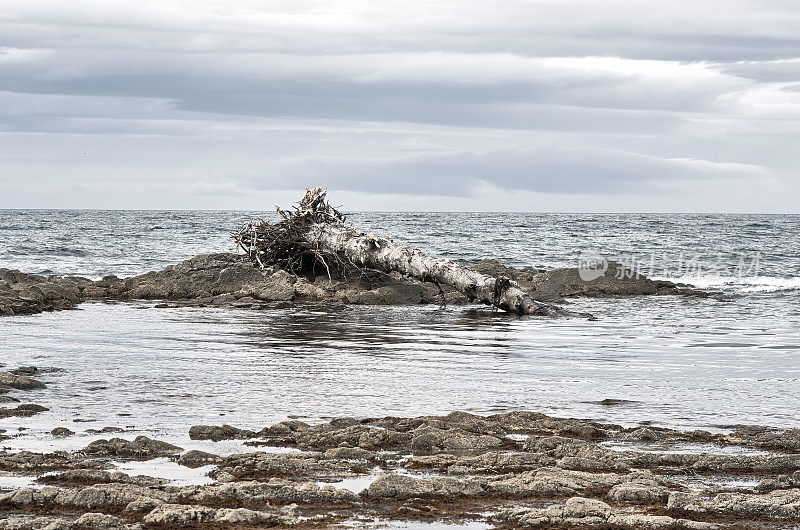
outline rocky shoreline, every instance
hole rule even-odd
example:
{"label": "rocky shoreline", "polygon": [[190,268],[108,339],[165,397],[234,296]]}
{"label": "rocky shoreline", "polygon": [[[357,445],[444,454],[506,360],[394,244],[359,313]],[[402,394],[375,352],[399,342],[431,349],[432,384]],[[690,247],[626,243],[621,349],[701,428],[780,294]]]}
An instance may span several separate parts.
{"label": "rocky shoreline", "polygon": [[[223,454],[187,449],[145,436],[125,437],[117,427],[85,431],[97,437],[80,450],[45,453],[0,450],[0,485],[11,479],[26,487],[0,490],[0,529],[133,528],[202,527],[362,527],[409,520],[440,524],[472,523],[495,528],[795,528],[800,521],[800,430],[731,425],[727,432],[681,431],[643,424],[631,428],[589,420],[557,418],[526,410],[484,416],[459,411],[443,416],[361,418],[341,417],[315,426],[295,419],[251,430],[228,425],[196,425],[187,429],[190,440],[207,442],[209,448],[222,441],[237,440],[239,452]],[[116,469],[123,462],[165,462],[207,475],[204,484],[175,485],[169,478],[128,473]],[[33,366],[0,372],[0,392],[18,404],[44,389]],[[5,418],[31,415],[48,409],[31,403],[0,408]],[[53,430],[52,437],[72,437],[75,432],[64,428]],[[8,431],[0,437],[26,436]]]}
{"label": "rocky shoreline", "polygon": [[[112,427],[80,430],[80,425],[53,429],[48,439],[78,442],[76,450],[44,452],[5,449],[2,442],[30,436],[15,422],[59,407],[38,397],[48,394],[40,378],[46,370],[30,366],[7,368],[0,363],[0,417],[6,430],[0,429],[0,529],[157,528],[378,527],[412,521],[419,525],[469,524],[487,528],[793,528],[800,522],[800,431],[734,425],[724,433],[672,430],[647,424],[626,427],[589,420],[556,418],[524,410],[484,416],[461,412],[440,416],[361,418],[344,417],[313,425],[294,419],[267,426],[186,425],[186,434],[193,443],[203,443],[203,451]],[[204,254],[160,271],[124,279],[53,278],[0,269],[0,314],[12,315],[73,308],[89,300],[162,300],[167,304],[256,308],[311,302],[357,304],[439,304],[443,298],[436,286],[378,273],[351,278],[318,274],[293,275],[281,270],[261,271],[233,254]],[[605,276],[591,282],[583,281],[575,268],[525,272],[486,260],[473,267],[486,274],[509,276],[541,301],[564,303],[572,296],[709,295],[688,287],[630,274],[616,263]],[[129,471],[139,462],[191,471],[204,480],[182,484],[164,474]],[[468,303],[461,294],[445,289],[447,304]]]}
{"label": "rocky shoreline", "polygon": [[[465,304],[469,301],[461,294],[445,286],[443,296],[436,285],[399,276],[373,272],[352,276],[333,270],[330,279],[325,271],[314,271],[294,274],[281,270],[259,270],[243,257],[227,253],[200,255],[159,271],[123,279],[111,275],[96,281],[80,277],[51,277],[24,273],[16,270],[0,269],[0,315],[28,314],[74,308],[83,301],[98,300],[161,300],[182,304],[241,307],[279,307],[288,303],[319,302],[371,305],[394,305],[439,304],[444,300],[449,304]],[[478,271],[495,277],[505,275],[518,282],[521,288],[542,302],[561,303],[574,296],[596,296],[676,295],[709,296],[706,292],[670,282],[652,280],[627,269],[622,264],[610,263],[605,275],[591,281],[583,281],[577,268],[542,270],[521,270],[505,266],[494,260],[485,260],[472,267]]]}

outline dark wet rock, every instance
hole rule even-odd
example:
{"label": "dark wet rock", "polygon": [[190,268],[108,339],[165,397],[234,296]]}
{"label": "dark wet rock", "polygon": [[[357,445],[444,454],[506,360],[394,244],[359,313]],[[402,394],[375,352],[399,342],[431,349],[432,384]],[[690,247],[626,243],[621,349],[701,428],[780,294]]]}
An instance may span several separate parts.
{"label": "dark wet rock", "polygon": [[656,441],[668,439],[668,436],[662,434],[655,430],[645,427],[641,427],[624,434],[621,438],[625,440],[638,441]]}
{"label": "dark wet rock", "polygon": [[0,418],[17,417],[29,417],[48,410],[48,408],[34,404],[24,404],[12,409],[10,408],[4,408],[0,407]]}
{"label": "dark wet rock", "polygon": [[591,401],[586,403],[601,405],[608,407],[630,405],[638,403],[636,401],[621,399],[607,398],[599,401]]}
{"label": "dark wet rock", "polygon": [[327,485],[322,487],[315,482],[304,482],[300,483],[273,477],[267,482],[236,482],[204,486],[189,486],[181,488],[177,494],[182,502],[202,504],[224,501],[238,503],[245,506],[261,505],[265,503],[282,504],[299,503],[303,504],[324,503],[353,503],[359,499],[353,492]]}
{"label": "dark wet rock", "polygon": [[55,530],[59,530],[63,528],[69,528],[70,521],[61,517],[49,516],[13,515],[5,515],[0,520],[0,530],[38,530],[46,528]]}
{"label": "dark wet rock", "polygon": [[200,425],[190,426],[189,435],[191,440],[205,440],[218,441],[234,439],[246,439],[258,437],[258,433],[249,430],[241,429],[228,425],[216,426]]}
{"label": "dark wet rock", "polygon": [[769,491],[779,489],[800,488],[800,471],[797,471],[790,475],[780,475],[776,477],[770,477],[759,482],[757,489],[761,491]]}
{"label": "dark wet rock", "polygon": [[377,498],[403,499],[419,497],[459,497],[480,495],[486,493],[479,482],[446,477],[436,478],[422,478],[390,473],[382,476],[369,485],[364,494],[368,497]]}
{"label": "dark wet rock", "polygon": [[593,439],[606,437],[610,428],[616,428],[594,422],[582,420],[550,418],[548,417],[540,420],[531,425],[531,430],[541,433],[551,433],[555,435],[569,437],[586,438]]}
{"label": "dark wet rock", "polygon": [[488,491],[494,494],[515,497],[560,497],[576,495],[584,495],[588,493],[606,492],[612,487],[624,481],[624,476],[611,473],[596,473],[566,470],[558,468],[542,468],[538,470],[504,476],[490,481],[485,486]]}
{"label": "dark wet rock", "polygon": [[0,495],[0,506],[25,507],[35,506],[42,507],[65,507],[89,509],[126,506],[131,502],[143,500],[151,500],[164,503],[174,498],[174,494],[159,490],[130,484],[112,483],[108,484],[99,484],[77,489],[63,489],[51,486],[47,486],[41,489],[26,488]]}
{"label": "dark wet rock", "polygon": [[546,508],[514,508],[502,511],[491,518],[493,522],[513,527],[532,527],[539,528],[564,527],[585,528],[589,527],[639,529],[643,528],[654,529],[678,529],[709,530],[721,527],[715,524],[674,518],[669,516],[653,515],[618,510],[599,500],[580,497],[569,498],[563,505],[553,505]]}
{"label": "dark wet rock", "polygon": [[556,464],[556,458],[540,453],[520,453],[488,452],[477,456],[468,456],[449,454],[440,454],[429,456],[412,456],[406,462],[406,466],[413,469],[430,469],[454,475],[489,474],[507,473],[531,470]]}
{"label": "dark wet rock", "polygon": [[289,420],[280,422],[262,430],[261,434],[273,437],[290,437],[294,433],[308,430],[311,426],[304,422],[296,420]]}
{"label": "dark wet rock", "polygon": [[332,481],[359,473],[366,473],[376,460],[380,458],[380,454],[357,448],[338,448],[322,452],[282,453],[265,453],[261,452],[227,456],[219,462],[218,469],[212,472],[211,476],[217,478],[224,475],[233,480],[268,480],[274,477],[310,478],[321,481]]}
{"label": "dark wet rock", "polygon": [[506,429],[495,421],[477,415],[459,411],[455,411],[443,417],[426,417],[423,425],[434,427],[441,429],[456,429],[466,432],[475,434],[499,436],[505,434]]}
{"label": "dark wet rock", "polygon": [[214,454],[197,450],[190,450],[185,453],[180,455],[177,460],[177,463],[183,466],[191,468],[197,468],[212,464],[216,464],[222,462],[223,458]]}
{"label": "dark wet rock", "polygon": [[297,432],[292,435],[295,444],[299,447],[310,449],[326,449],[340,447],[357,447],[370,450],[381,449],[397,449],[410,446],[411,438],[410,434],[358,424],[347,425],[340,423],[317,426]]}
{"label": "dark wet rock", "polygon": [[[442,296],[437,286],[404,277],[396,273],[388,274],[371,271],[356,275],[345,275],[333,266],[330,279],[326,272],[310,270],[299,276],[269,268],[261,271],[243,257],[228,253],[199,255],[164,269],[125,279],[109,276],[93,282],[84,278],[53,278],[0,269],[0,315],[35,313],[47,310],[71,308],[82,301],[95,299],[118,300],[164,300],[201,305],[266,308],[292,301],[382,305],[404,305],[441,303]],[[588,281],[583,280],[577,268],[538,271],[518,270],[489,259],[472,267],[485,274],[510,276],[534,297],[545,302],[561,300],[570,296],[624,296],[658,294],[705,294],[670,282],[654,281],[633,273],[619,264],[611,263],[602,277]],[[465,296],[445,286],[443,296],[448,304],[469,303]]]}
{"label": "dark wet rock", "polygon": [[[303,450],[277,453],[261,452],[220,456],[195,450],[183,453],[173,446],[142,437],[136,440],[98,440],[79,453],[0,453],[0,471],[31,476],[57,470],[38,481],[49,484],[40,490],[30,488],[0,495],[0,530],[4,513],[25,514],[30,519],[44,513],[59,513],[64,528],[73,528],[82,512],[111,514],[127,525],[222,527],[241,525],[252,527],[299,523],[324,525],[366,519],[406,520],[420,518],[444,524],[463,521],[465,516],[504,527],[713,528],[718,522],[738,527],[790,528],[800,522],[800,453],[720,452],[726,444],[749,446],[791,439],[791,432],[740,427],[735,435],[675,431],[650,425],[631,428],[583,420],[553,418],[532,412],[516,412],[485,417],[463,413],[412,418],[337,418],[316,426],[289,420],[258,431],[246,431],[228,426],[195,428],[195,434],[254,437],[258,443],[292,446]],[[161,479],[129,475],[107,468],[120,454],[140,458],[166,456],[188,466],[214,465],[212,485],[174,486]],[[356,478],[370,485],[359,494],[329,484]],[[754,482],[759,479],[757,493],[743,493],[738,480],[743,476]],[[695,452],[698,440],[708,445],[709,455],[680,451],[688,441]],[[671,447],[670,453],[610,449],[650,447]]]}
{"label": "dark wet rock", "polygon": [[284,422],[263,430],[259,434],[277,444],[297,446],[306,449],[326,449],[340,447],[356,447],[368,450],[411,450],[421,452],[452,451],[471,451],[480,452],[491,448],[513,446],[514,442],[504,437],[504,429],[499,425],[480,417],[464,413],[455,413],[445,417],[430,416],[410,419],[391,418],[371,419],[360,421],[350,418],[340,418],[325,424],[310,426],[305,424],[290,426]]}
{"label": "dark wet rock", "polygon": [[15,398],[10,396],[0,395],[0,403],[18,403],[21,401],[17,398]]}
{"label": "dark wet rock", "polygon": [[52,430],[51,433],[53,436],[62,437],[66,437],[74,435],[75,433],[69,429],[65,427],[57,427]]}
{"label": "dark wet rock", "polygon": [[23,366],[9,371],[11,374],[19,376],[24,376],[28,377],[33,376],[39,373],[39,369],[35,366]]}
{"label": "dark wet rock", "polygon": [[241,508],[226,508],[216,509],[211,507],[176,504],[164,504],[158,506],[143,518],[143,523],[150,525],[191,525],[199,523],[234,524],[252,524],[273,526],[281,524],[289,524],[296,522],[278,514]]}
{"label": "dark wet rock", "polygon": [[800,429],[795,429],[779,430],[754,426],[748,426],[744,427],[740,427],[728,436],[729,441],[744,443],[758,448],[782,451],[800,452]]}
{"label": "dark wet rock", "polygon": [[527,433],[539,430],[538,427],[540,421],[550,418],[544,414],[530,411],[514,411],[512,412],[492,415],[487,417],[486,419],[495,423],[507,432],[512,433]]}
{"label": "dark wet rock", "polygon": [[609,437],[615,435],[623,430],[619,425],[607,424],[589,420],[554,418],[543,414],[521,411],[489,416],[487,419],[495,422],[502,426],[506,432],[513,433],[540,434],[549,434],[568,437],[587,438],[593,439]]}
{"label": "dark wet rock", "polygon": [[19,271],[6,269],[0,269],[0,315],[13,315],[30,314],[53,310],[68,309],[75,307],[82,299],[81,294],[82,288],[92,282],[83,278],[57,278],[23,273]]}
{"label": "dark wet rock", "polygon": [[494,276],[505,275],[516,281],[526,291],[540,301],[558,301],[568,297],[577,296],[603,297],[616,296],[683,294],[706,296],[705,292],[677,285],[668,281],[652,280],[617,262],[607,262],[595,273],[577,268],[561,268],[539,271],[520,270],[505,266],[495,260],[485,260],[472,267],[477,271]]}
{"label": "dark wet rock", "polygon": [[424,426],[413,430],[411,446],[412,450],[422,452],[448,451],[483,451],[493,448],[507,447],[510,441],[495,436],[472,433],[458,429],[441,429],[434,427]]}
{"label": "dark wet rock", "polygon": [[597,444],[590,442],[592,441],[559,436],[531,436],[525,442],[523,446],[523,450],[531,452],[543,452],[555,457],[562,458],[566,456],[584,456],[585,452],[593,452],[600,449]]}
{"label": "dark wet rock", "polygon": [[112,529],[127,528],[127,525],[116,516],[100,513],[87,513],[82,515],[71,525],[76,528],[97,529]]}
{"label": "dark wet rock", "polygon": [[87,447],[82,450],[85,454],[94,455],[125,457],[140,459],[174,455],[183,451],[183,449],[174,445],[161,441],[151,439],[145,436],[138,436],[132,441],[119,438],[113,438],[109,440],[102,439],[91,442]]}
{"label": "dark wet rock", "polygon": [[23,375],[19,375],[9,372],[0,372],[0,386],[4,386],[10,388],[20,390],[29,390],[42,389],[47,388],[45,384],[39,381]]}
{"label": "dark wet rock", "polygon": [[496,477],[458,479],[449,477],[426,478],[395,474],[384,475],[371,484],[366,492],[366,496],[375,497],[404,498],[433,496],[462,497],[482,495],[491,495],[509,497],[562,497],[606,490],[623,481],[620,476],[613,474],[586,473],[555,468],[543,468],[539,470]]}
{"label": "dark wet rock", "polygon": [[621,456],[631,467],[642,468],[666,468],[689,469],[695,472],[732,473],[758,473],[769,474],[800,470],[800,454],[731,455],[711,454],[672,454],[624,452]]}
{"label": "dark wet rock", "polygon": [[87,429],[85,432],[88,434],[101,434],[120,433],[126,430],[121,428],[108,426],[100,429]]}
{"label": "dark wet rock", "polygon": [[110,530],[134,528],[126,524],[118,518],[112,515],[89,512],[76,518],[49,516],[31,516],[25,515],[8,517],[0,520],[0,530],[80,530],[87,529]]}
{"label": "dark wet rock", "polygon": [[264,290],[264,275],[250,263],[235,255],[222,253],[199,255],[175,265],[167,267],[161,271],[148,273],[123,280],[114,277],[95,283],[95,287],[99,289],[95,294],[101,297],[125,299],[176,300],[186,300],[211,297],[223,294],[232,294],[236,299]]}
{"label": "dark wet rock", "polygon": [[108,466],[107,464],[99,462],[87,461],[79,456],[66,453],[35,453],[28,451],[21,451],[16,453],[6,454],[0,453],[0,470],[15,472],[30,473],[40,473],[63,470],[86,468],[100,469]]}
{"label": "dark wet rock", "polygon": [[800,519],[800,489],[778,490],[764,494],[726,493],[720,493],[712,497],[705,496],[694,493],[670,492],[667,509],[678,512],[724,514],[728,516],[755,517],[778,519]]}
{"label": "dark wet rock", "polygon": [[524,445],[524,450],[532,452],[544,453],[559,459],[557,463],[558,467],[577,470],[604,470],[624,472],[630,469],[658,469],[668,473],[677,470],[690,470],[694,473],[721,473],[726,474],[749,473],[761,473],[768,474],[792,472],[800,468],[800,454],[730,454],[708,453],[683,453],[679,452],[683,440],[690,439],[693,433],[689,433],[685,436],[670,435],[670,438],[682,439],[674,447],[675,452],[663,453],[631,450],[627,451],[609,450],[590,441],[563,437],[530,437]]}
{"label": "dark wet rock", "polygon": [[608,498],[617,503],[632,503],[653,505],[666,503],[669,495],[669,489],[665,486],[661,484],[657,478],[649,474],[641,473],[632,476],[625,482],[616,485],[611,488],[608,493]]}
{"label": "dark wet rock", "polygon": [[43,475],[37,479],[37,482],[44,484],[59,485],[90,485],[115,483],[130,484],[147,487],[158,486],[168,484],[169,480],[144,476],[136,476],[132,477],[125,473],[117,471],[112,471],[89,469],[79,469],[75,470],[68,470],[60,473]]}

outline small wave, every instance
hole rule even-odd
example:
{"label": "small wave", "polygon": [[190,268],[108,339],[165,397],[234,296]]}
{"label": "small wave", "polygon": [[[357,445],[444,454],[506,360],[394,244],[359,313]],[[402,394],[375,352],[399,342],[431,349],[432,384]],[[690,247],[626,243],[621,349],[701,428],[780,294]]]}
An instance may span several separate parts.
{"label": "small wave", "polygon": [[40,253],[53,256],[74,257],[86,257],[90,255],[87,251],[80,249],[65,247],[56,247],[52,248],[43,248]]}
{"label": "small wave", "polygon": [[706,276],[689,275],[680,277],[662,278],[677,283],[686,283],[702,289],[730,289],[744,293],[772,292],[785,291],[800,289],[800,277],[783,278],[767,276],[728,276],[712,275]]}

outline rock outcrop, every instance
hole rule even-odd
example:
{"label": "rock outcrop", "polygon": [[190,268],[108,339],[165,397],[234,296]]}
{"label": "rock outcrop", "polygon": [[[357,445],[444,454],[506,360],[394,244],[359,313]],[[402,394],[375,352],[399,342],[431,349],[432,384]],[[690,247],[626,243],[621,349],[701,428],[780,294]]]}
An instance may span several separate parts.
{"label": "rock outcrop", "polygon": [[513,527],[532,528],[548,528],[552,527],[583,528],[600,527],[598,528],[665,529],[710,530],[724,527],[718,524],[694,521],[666,516],[652,515],[611,508],[608,504],[598,500],[580,497],[569,498],[564,504],[555,504],[543,509],[539,508],[516,508],[503,511],[493,517],[493,522]]}
{"label": "rock outcrop", "polygon": [[[371,272],[355,275],[348,275],[333,269],[330,278],[325,270],[311,270],[297,276],[282,270],[259,270],[243,257],[227,253],[200,255],[159,271],[123,279],[111,275],[95,281],[77,277],[48,277],[0,268],[0,315],[27,314],[60,309],[69,309],[86,300],[155,300],[210,305],[228,305],[236,307],[272,307],[291,302],[329,302],[370,305],[397,305],[446,303],[467,304],[465,296],[445,286],[442,294],[437,286],[394,274]],[[589,281],[582,279],[578,268],[568,268],[545,271],[527,271],[505,266],[494,260],[486,260],[474,266],[475,270],[491,276],[505,275],[517,281],[522,289],[541,301],[562,301],[571,296],[624,296],[665,294],[704,295],[705,293],[664,281],[654,281],[633,272],[616,263],[611,263],[603,275]]]}
{"label": "rock outcrop", "polygon": [[4,388],[20,390],[29,390],[42,389],[47,388],[45,384],[39,381],[23,375],[19,375],[12,372],[0,372],[0,388]]}
{"label": "rock outcrop", "polygon": [[[334,526],[356,521],[412,519],[444,524],[474,520],[501,528],[681,528],[701,530],[715,528],[795,528],[800,521],[800,453],[791,449],[796,431],[741,427],[730,433],[686,432],[650,426],[630,428],[590,420],[553,418],[540,413],[520,411],[486,416],[457,412],[442,416],[364,418],[341,417],[315,426],[294,419],[259,429],[242,429],[227,425],[193,427],[193,437],[214,440],[235,439],[247,444],[290,447],[279,452],[258,451],[224,456],[196,450],[185,452],[170,444],[149,438],[97,440],[78,452],[0,454],[0,472],[38,478],[39,487],[0,493],[0,528],[127,528],[189,526],[198,528],[288,526],[297,525]],[[118,459],[147,459],[166,456],[186,467],[210,466],[210,484],[177,486],[162,478],[129,475],[112,468]],[[786,448],[779,452],[758,450],[765,444]],[[737,451],[722,451],[725,446],[738,446]],[[654,442],[660,450],[648,450]]]}
{"label": "rock outcrop", "polygon": [[84,299],[82,293],[84,288],[92,284],[91,280],[75,277],[60,278],[29,274],[14,270],[0,269],[0,315],[30,314],[53,310],[72,309]]}
{"label": "rock outcrop", "polygon": [[140,459],[149,459],[159,457],[174,455],[183,451],[180,447],[161,441],[151,439],[145,436],[138,436],[132,441],[126,440],[121,438],[101,439],[92,442],[81,451],[88,455],[94,455],[113,456]]}
{"label": "rock outcrop", "polygon": [[494,276],[505,275],[518,282],[521,288],[536,298],[543,301],[562,301],[566,298],[577,296],[598,297],[652,295],[694,295],[705,296],[707,293],[667,281],[650,279],[618,262],[607,262],[593,273],[581,268],[559,268],[547,270],[521,270],[506,266],[495,260],[485,260],[472,267],[480,272]]}

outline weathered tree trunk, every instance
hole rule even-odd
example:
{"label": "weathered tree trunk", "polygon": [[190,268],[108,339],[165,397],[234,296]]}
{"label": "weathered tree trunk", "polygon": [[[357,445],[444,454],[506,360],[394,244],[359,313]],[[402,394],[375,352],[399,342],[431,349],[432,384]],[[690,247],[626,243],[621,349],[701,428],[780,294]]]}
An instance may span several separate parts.
{"label": "weathered tree trunk", "polygon": [[253,221],[232,236],[254,263],[262,267],[276,265],[293,270],[302,263],[303,255],[313,254],[320,262],[336,261],[345,265],[378,270],[387,273],[397,272],[419,280],[447,285],[466,295],[470,301],[491,305],[506,311],[519,314],[556,315],[560,308],[540,303],[518,287],[517,283],[506,277],[494,278],[446,260],[430,257],[415,249],[409,249],[386,238],[364,234],[344,224],[345,216],[327,203],[325,189],[310,188],[293,211],[277,209],[283,220],[277,223],[261,220]]}
{"label": "weathered tree trunk", "polygon": [[429,257],[417,249],[409,249],[386,238],[364,234],[343,224],[315,223],[308,226],[303,241],[322,255],[332,255],[366,268],[378,270],[388,273],[397,272],[416,279],[447,285],[466,295],[470,301],[495,306],[503,310],[519,314],[554,315],[557,308],[540,303],[518,287],[517,283],[505,277],[497,278],[488,276],[445,259]]}

